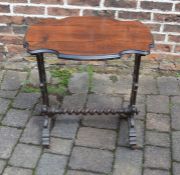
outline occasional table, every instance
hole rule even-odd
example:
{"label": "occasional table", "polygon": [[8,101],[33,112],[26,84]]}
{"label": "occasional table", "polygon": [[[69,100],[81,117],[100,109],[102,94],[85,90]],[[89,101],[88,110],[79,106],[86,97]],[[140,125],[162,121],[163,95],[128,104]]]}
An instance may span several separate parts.
{"label": "occasional table", "polygon": [[[39,73],[40,85],[43,106],[42,109],[42,113],[44,117],[44,121],[42,135],[42,145],[45,147],[49,147],[50,143],[50,132],[52,124],[54,121],[54,115],[57,114],[92,114],[125,114],[129,125],[129,144],[132,149],[136,146],[136,134],[134,116],[137,112],[136,103],[136,99],[138,87],[139,71],[140,67],[141,57],[150,54],[150,48],[153,47],[153,38],[148,28],[140,22],[136,21],[120,21],[104,17],[95,17],[89,16],[87,17],[69,17],[62,19],[45,19],[29,27],[25,35],[24,46],[27,50],[28,53],[36,56]],[[96,60],[103,60],[120,59],[123,54],[135,54],[133,77],[129,106],[127,108],[109,109],[101,109],[103,110],[95,109],[55,109],[50,106],[48,93],[47,89],[46,74],[44,63],[44,53],[51,53],[57,55],[58,59],[73,60],[81,60],[85,61]]]}

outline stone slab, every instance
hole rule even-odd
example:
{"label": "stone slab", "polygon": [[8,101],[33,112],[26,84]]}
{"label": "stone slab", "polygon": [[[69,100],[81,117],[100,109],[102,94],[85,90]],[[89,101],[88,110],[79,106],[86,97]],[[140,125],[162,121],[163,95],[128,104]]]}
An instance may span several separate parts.
{"label": "stone slab", "polygon": [[147,129],[159,131],[164,132],[169,132],[170,130],[170,119],[168,115],[163,114],[147,113],[146,124]]}
{"label": "stone slab", "polygon": [[103,115],[83,115],[82,124],[85,126],[100,128],[109,129],[117,129],[119,121],[119,116],[117,115],[105,115],[101,114]]}
{"label": "stone slab", "polygon": [[140,175],[142,171],[142,156],[143,158],[142,151],[140,150],[131,150],[128,148],[122,147],[118,147],[116,151],[115,156],[114,170],[113,175]]}
{"label": "stone slab", "polygon": [[83,146],[92,147],[102,149],[106,149],[113,150],[115,149],[116,137],[116,132],[111,130],[99,129],[87,127],[81,127],[78,132],[76,141],[75,142],[76,145]]}
{"label": "stone slab", "polygon": [[85,72],[81,72],[83,73],[74,73],[72,78],[69,81],[69,83],[68,88],[71,93],[81,94],[82,93],[87,93],[88,91],[89,81],[88,74]]}
{"label": "stone slab", "polygon": [[158,95],[151,95],[150,97],[150,94],[147,98],[147,112],[158,113],[169,113],[169,107],[170,109],[169,102],[169,98],[168,96]]}
{"label": "stone slab", "polygon": [[160,94],[167,95],[178,95],[180,94],[180,90],[178,85],[178,81],[177,78],[173,77],[169,77],[161,76],[163,77],[158,77],[157,80],[160,93]]}
{"label": "stone slab", "polygon": [[38,93],[19,93],[16,97],[13,103],[13,107],[15,108],[24,109],[28,109],[26,108],[30,109],[36,104],[40,96],[40,94]]}
{"label": "stone slab", "polygon": [[51,154],[47,153],[44,153],[40,159],[40,160],[36,169],[36,173],[34,174],[39,175],[62,175],[64,174],[67,161],[67,157],[60,155]]}
{"label": "stone slab", "polygon": [[66,155],[70,155],[71,150],[73,142],[72,141],[72,140],[65,139],[55,138],[51,138],[50,148],[49,149],[45,149],[45,152],[53,153],[58,154]]}
{"label": "stone slab", "polygon": [[64,138],[71,139],[75,138],[77,130],[79,126],[79,116],[75,115],[57,115],[57,116],[56,120],[55,125],[51,132],[51,136],[59,137]]}
{"label": "stone slab", "polygon": [[42,127],[43,125],[43,116],[32,116],[30,120],[28,122],[25,129],[24,130],[22,135],[20,139],[20,142],[26,143],[37,144],[39,145],[41,142]]}
{"label": "stone slab", "polygon": [[90,171],[102,173],[106,173],[107,174],[111,172],[113,160],[113,155],[111,152],[103,150],[98,149],[94,149],[81,147],[74,147],[70,160],[69,167],[73,169]]}
{"label": "stone slab", "polygon": [[150,145],[159,146],[166,147],[170,147],[170,135],[167,133],[158,132],[150,131],[146,131],[146,144]]}
{"label": "stone slab", "polygon": [[3,174],[4,175],[32,175],[33,173],[33,171],[29,169],[27,169],[16,167],[12,167],[8,166],[8,168],[7,166]]}
{"label": "stone slab", "polygon": [[21,131],[21,130],[14,128],[7,127],[1,126],[0,129],[0,158],[4,159],[8,159],[11,155],[11,153],[13,150],[13,149],[17,142],[19,137],[20,137]]}
{"label": "stone slab", "polygon": [[160,170],[146,169],[145,168],[144,173],[143,175],[170,175],[170,172],[168,171]]}
{"label": "stone slab", "polygon": [[3,125],[5,125],[17,127],[24,127],[30,115],[30,111],[26,110],[20,110],[14,109],[10,109],[7,113],[2,122]]}
{"label": "stone slab", "polygon": [[10,100],[6,99],[0,98],[0,114],[5,114],[10,104]]}
{"label": "stone slab", "polygon": [[38,160],[40,156],[41,152],[41,151],[40,147],[35,146],[31,145],[23,144],[19,144],[16,146],[11,158],[10,159],[9,164],[14,166],[28,168],[35,168]]}
{"label": "stone slab", "polygon": [[8,70],[4,77],[1,87],[2,89],[9,90],[15,90],[19,89],[22,84],[23,81],[25,81],[27,74],[27,72],[21,72]]}
{"label": "stone slab", "polygon": [[169,148],[165,148],[150,146],[146,146],[145,149],[145,166],[147,167],[163,169],[170,169],[170,164],[171,160],[170,155],[170,150]]}
{"label": "stone slab", "polygon": [[83,108],[85,104],[87,96],[87,94],[75,94],[73,95],[69,95],[64,97],[63,102],[61,107],[65,109],[65,108],[70,109],[74,109]]}
{"label": "stone slab", "polygon": [[0,160],[0,161],[0,175],[5,167],[6,163],[6,161],[2,160]]}
{"label": "stone slab", "polygon": [[108,109],[106,108],[114,109],[121,108],[122,106],[122,98],[118,96],[104,95],[95,94],[91,94],[88,96],[87,107],[87,108],[92,109]]}
{"label": "stone slab", "polygon": [[177,161],[180,161],[180,131],[176,131],[172,132],[172,142],[173,154],[172,152],[173,156],[173,159]]}
{"label": "stone slab", "polygon": [[178,163],[174,162],[173,165],[173,175],[179,175],[180,169],[180,163]]}

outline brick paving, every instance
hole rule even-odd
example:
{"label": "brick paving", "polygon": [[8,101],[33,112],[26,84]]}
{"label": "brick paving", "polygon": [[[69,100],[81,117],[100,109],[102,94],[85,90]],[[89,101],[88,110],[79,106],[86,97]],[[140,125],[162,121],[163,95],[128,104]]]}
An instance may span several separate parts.
{"label": "brick paving", "polygon": [[[135,117],[137,135],[138,149],[132,150],[128,148],[128,124],[126,120],[120,119],[118,115],[78,115],[57,115],[55,125],[51,133],[51,145],[50,149],[42,149],[40,142],[43,119],[38,109],[41,105],[40,98],[40,93],[24,93],[21,88],[22,83],[27,80],[36,86],[38,83],[36,75],[37,71],[34,67],[35,63],[23,62],[18,62],[22,67],[16,66],[12,63],[6,63],[0,72],[0,174],[3,175],[100,175],[179,175],[180,167],[180,83],[177,74],[164,70],[159,73],[157,68],[152,71],[148,66],[152,63],[147,61],[142,63],[146,66],[141,71],[139,92],[137,102],[137,106],[140,111]],[[60,104],[64,107],[87,107],[92,108],[95,106],[100,109],[110,107],[127,106],[129,98],[128,99],[131,86],[130,82],[131,77],[126,75],[128,67],[121,71],[122,75],[110,68],[110,72],[104,70],[93,74],[91,94],[88,91],[88,72],[74,73],[69,82],[68,89],[70,93],[64,97]],[[48,75],[48,81],[55,83],[58,81]],[[55,104],[58,102],[55,96],[51,96],[51,102]],[[115,77],[116,81],[112,81],[111,77]]]}

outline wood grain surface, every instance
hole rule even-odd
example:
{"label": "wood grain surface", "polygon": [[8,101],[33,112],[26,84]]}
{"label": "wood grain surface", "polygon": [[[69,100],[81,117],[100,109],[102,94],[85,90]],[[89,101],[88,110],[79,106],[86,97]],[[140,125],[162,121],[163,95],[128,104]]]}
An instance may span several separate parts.
{"label": "wood grain surface", "polygon": [[153,43],[153,39],[151,34],[148,28],[143,24],[137,21],[120,21],[104,17],[94,17],[91,16],[87,17],[69,17],[62,19],[45,19],[36,24],[29,26],[24,39],[27,49],[30,51],[41,49],[48,49],[57,51],[59,53],[70,55],[87,55],[85,56],[116,54],[129,50],[134,51],[141,51],[148,52],[150,51],[150,47]]}

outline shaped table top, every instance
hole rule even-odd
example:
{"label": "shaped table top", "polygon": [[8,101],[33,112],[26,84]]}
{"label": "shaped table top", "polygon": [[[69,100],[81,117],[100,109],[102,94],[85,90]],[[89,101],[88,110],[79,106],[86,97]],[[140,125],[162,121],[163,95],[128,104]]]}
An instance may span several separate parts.
{"label": "shaped table top", "polygon": [[140,22],[136,21],[121,21],[109,18],[103,17],[96,17],[91,16],[87,17],[69,17],[62,19],[45,19],[41,21],[37,24],[30,26],[27,31],[24,40],[24,45],[29,53],[33,54],[42,53],[54,53],[63,58],[72,59],[86,60],[103,59],[109,59],[119,57],[123,54],[132,53],[137,53],[142,55],[146,55],[150,53],[150,49],[153,44],[153,39],[151,34],[149,30],[145,25]]}

